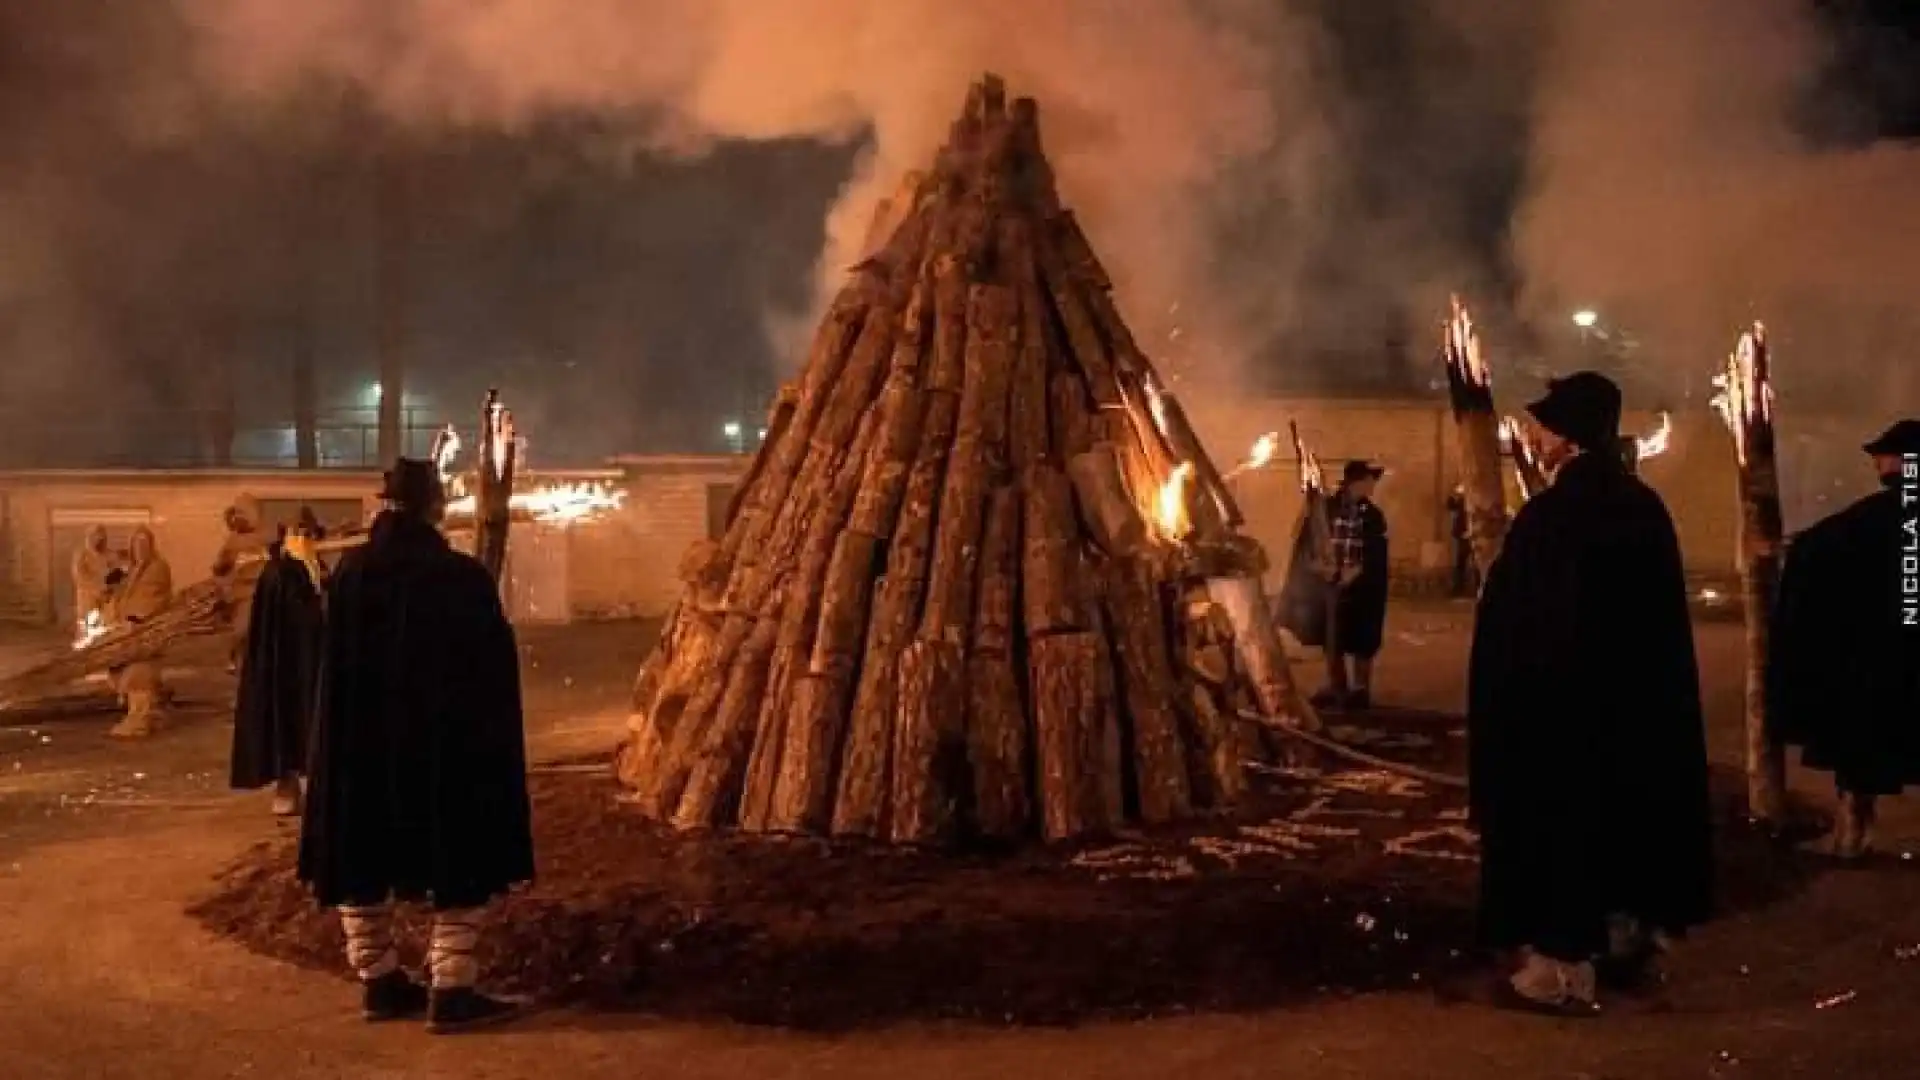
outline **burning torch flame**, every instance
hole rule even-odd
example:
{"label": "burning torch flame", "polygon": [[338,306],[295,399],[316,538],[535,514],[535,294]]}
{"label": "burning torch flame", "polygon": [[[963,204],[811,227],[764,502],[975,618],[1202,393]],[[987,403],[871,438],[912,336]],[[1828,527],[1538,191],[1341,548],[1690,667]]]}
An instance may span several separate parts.
{"label": "burning torch flame", "polygon": [[1660,415],[1658,427],[1651,433],[1636,439],[1636,451],[1639,459],[1643,460],[1659,456],[1668,450],[1672,432],[1671,414],[1663,411]]}
{"label": "burning torch flame", "polygon": [[1457,296],[1452,299],[1452,315],[1446,326],[1446,349],[1448,363],[1458,371],[1464,382],[1476,387],[1484,388],[1490,386],[1490,374],[1484,360],[1476,328],[1464,303]]}
{"label": "burning torch flame", "polygon": [[104,635],[108,629],[100,610],[96,608],[86,614],[71,647],[76,650],[83,649]]}
{"label": "burning torch flame", "polygon": [[[603,484],[580,483],[550,485],[531,492],[515,493],[509,499],[510,512],[528,516],[540,523],[568,524],[591,519],[620,508],[624,504],[625,492],[610,488]],[[475,496],[466,496],[448,503],[447,514],[454,517],[471,516],[476,513],[477,504]]]}
{"label": "burning torch flame", "polygon": [[1231,479],[1246,472],[1262,469],[1271,463],[1277,453],[1279,445],[1278,432],[1269,432],[1259,437],[1252,446],[1248,458],[1233,469],[1227,474],[1226,479]]}
{"label": "burning torch flame", "polygon": [[1153,379],[1147,377],[1142,383],[1147,399],[1150,413],[1156,428],[1163,436],[1167,434],[1169,428],[1165,403],[1161,391]]}
{"label": "burning torch flame", "polygon": [[449,424],[435,436],[431,455],[444,490],[454,497],[464,494],[464,484],[455,469],[455,462],[462,448],[462,443],[453,425]]}
{"label": "burning torch flame", "polygon": [[1189,530],[1186,506],[1186,489],[1195,471],[1191,462],[1178,465],[1167,480],[1159,489],[1157,496],[1157,522],[1163,535],[1171,539],[1181,539]]}
{"label": "burning torch flame", "polygon": [[1711,403],[1733,435],[1738,459],[1744,465],[1748,459],[1748,442],[1754,425],[1772,421],[1773,393],[1766,369],[1766,342],[1764,325],[1756,322],[1750,331],[1743,333],[1734,350],[1729,356],[1723,373],[1712,380],[1720,390]]}

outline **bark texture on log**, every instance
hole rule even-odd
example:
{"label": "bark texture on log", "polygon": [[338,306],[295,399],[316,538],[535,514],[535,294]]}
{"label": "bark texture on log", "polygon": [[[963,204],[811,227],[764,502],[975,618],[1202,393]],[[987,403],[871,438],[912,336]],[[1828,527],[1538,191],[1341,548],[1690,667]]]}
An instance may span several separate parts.
{"label": "bark texture on log", "polygon": [[1777,597],[1782,561],[1784,529],[1772,425],[1759,420],[1748,427],[1747,460],[1740,468],[1741,525],[1739,558],[1745,614],[1744,761],[1747,782],[1748,812],[1754,819],[1778,826],[1787,817],[1785,749],[1769,716],[1765,690],[1766,665],[1770,646],[1770,617]]}
{"label": "bark texture on log", "polygon": [[1018,491],[1002,486],[991,496],[982,548],[981,583],[968,662],[967,746],[973,781],[973,811],[979,834],[998,839],[1011,839],[1023,833],[1029,819],[1026,792],[1027,724],[1015,666],[1016,596],[1019,568],[1021,501]]}
{"label": "bark texture on log", "polygon": [[964,671],[963,649],[945,642],[920,640],[912,643],[902,652],[899,663],[899,718],[895,733],[891,793],[890,837],[895,843],[925,845],[937,842],[950,826],[957,759],[955,753],[962,743],[966,697],[961,682]]}
{"label": "bark texture on log", "polygon": [[1107,619],[1111,628],[1126,711],[1132,720],[1133,754],[1140,819],[1152,825],[1168,822],[1191,815],[1193,807],[1186,751],[1182,741],[1177,685],[1170,662],[1162,598],[1150,568],[1136,561],[1110,564],[1104,576]]}
{"label": "bark texture on log", "polygon": [[1040,789],[1040,817],[1045,838],[1054,841],[1086,836],[1101,829],[1106,815],[1106,797],[1102,784],[1105,730],[1100,655],[1107,645],[1090,632],[1057,634],[1033,641],[1031,652],[1031,683],[1034,690],[1037,769]]}

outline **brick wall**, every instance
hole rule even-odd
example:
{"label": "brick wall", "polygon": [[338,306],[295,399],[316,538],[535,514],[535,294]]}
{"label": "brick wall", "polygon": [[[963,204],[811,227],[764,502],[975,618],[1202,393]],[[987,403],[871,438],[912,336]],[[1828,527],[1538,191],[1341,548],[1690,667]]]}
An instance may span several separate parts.
{"label": "brick wall", "polygon": [[691,545],[708,537],[710,500],[727,492],[744,471],[745,459],[710,456],[630,457],[615,459],[627,496],[621,512],[575,529],[572,537],[570,599],[575,612],[584,617],[625,614],[656,615],[665,613],[680,596],[677,572],[682,556]]}

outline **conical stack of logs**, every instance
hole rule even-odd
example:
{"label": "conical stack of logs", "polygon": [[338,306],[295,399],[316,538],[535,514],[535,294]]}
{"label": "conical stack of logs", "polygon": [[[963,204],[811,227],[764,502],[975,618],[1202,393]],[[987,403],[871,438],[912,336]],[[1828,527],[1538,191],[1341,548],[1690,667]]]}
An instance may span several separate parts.
{"label": "conical stack of logs", "polygon": [[1054,187],[1031,99],[1008,101],[998,78],[977,83],[931,171],[913,174],[876,215],[869,253],[824,316],[799,377],[775,399],[763,444],[736,493],[723,539],[697,546],[683,563],[684,595],[638,681],[631,734],[618,773],[642,812],[679,827],[824,834],[920,845],[1074,838],[1230,808],[1245,792],[1243,761],[1263,754],[1259,733],[1233,718],[1242,709],[1299,721],[1309,716],[1291,682],[1258,585],[1265,554],[1236,531],[1240,512],[1181,411],[1123,324],[1106,273]]}

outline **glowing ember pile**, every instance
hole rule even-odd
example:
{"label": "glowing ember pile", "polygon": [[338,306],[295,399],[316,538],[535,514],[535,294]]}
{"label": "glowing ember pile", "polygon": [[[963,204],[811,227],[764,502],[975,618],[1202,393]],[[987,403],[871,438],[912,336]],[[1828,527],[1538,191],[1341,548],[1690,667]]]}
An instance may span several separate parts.
{"label": "glowing ember pile", "polygon": [[1767,359],[1765,326],[1756,322],[1750,330],[1742,334],[1722,373],[1714,377],[1713,382],[1720,392],[1712,399],[1712,405],[1733,434],[1737,456],[1741,464],[1748,464],[1754,430],[1761,425],[1771,425],[1774,401]]}

